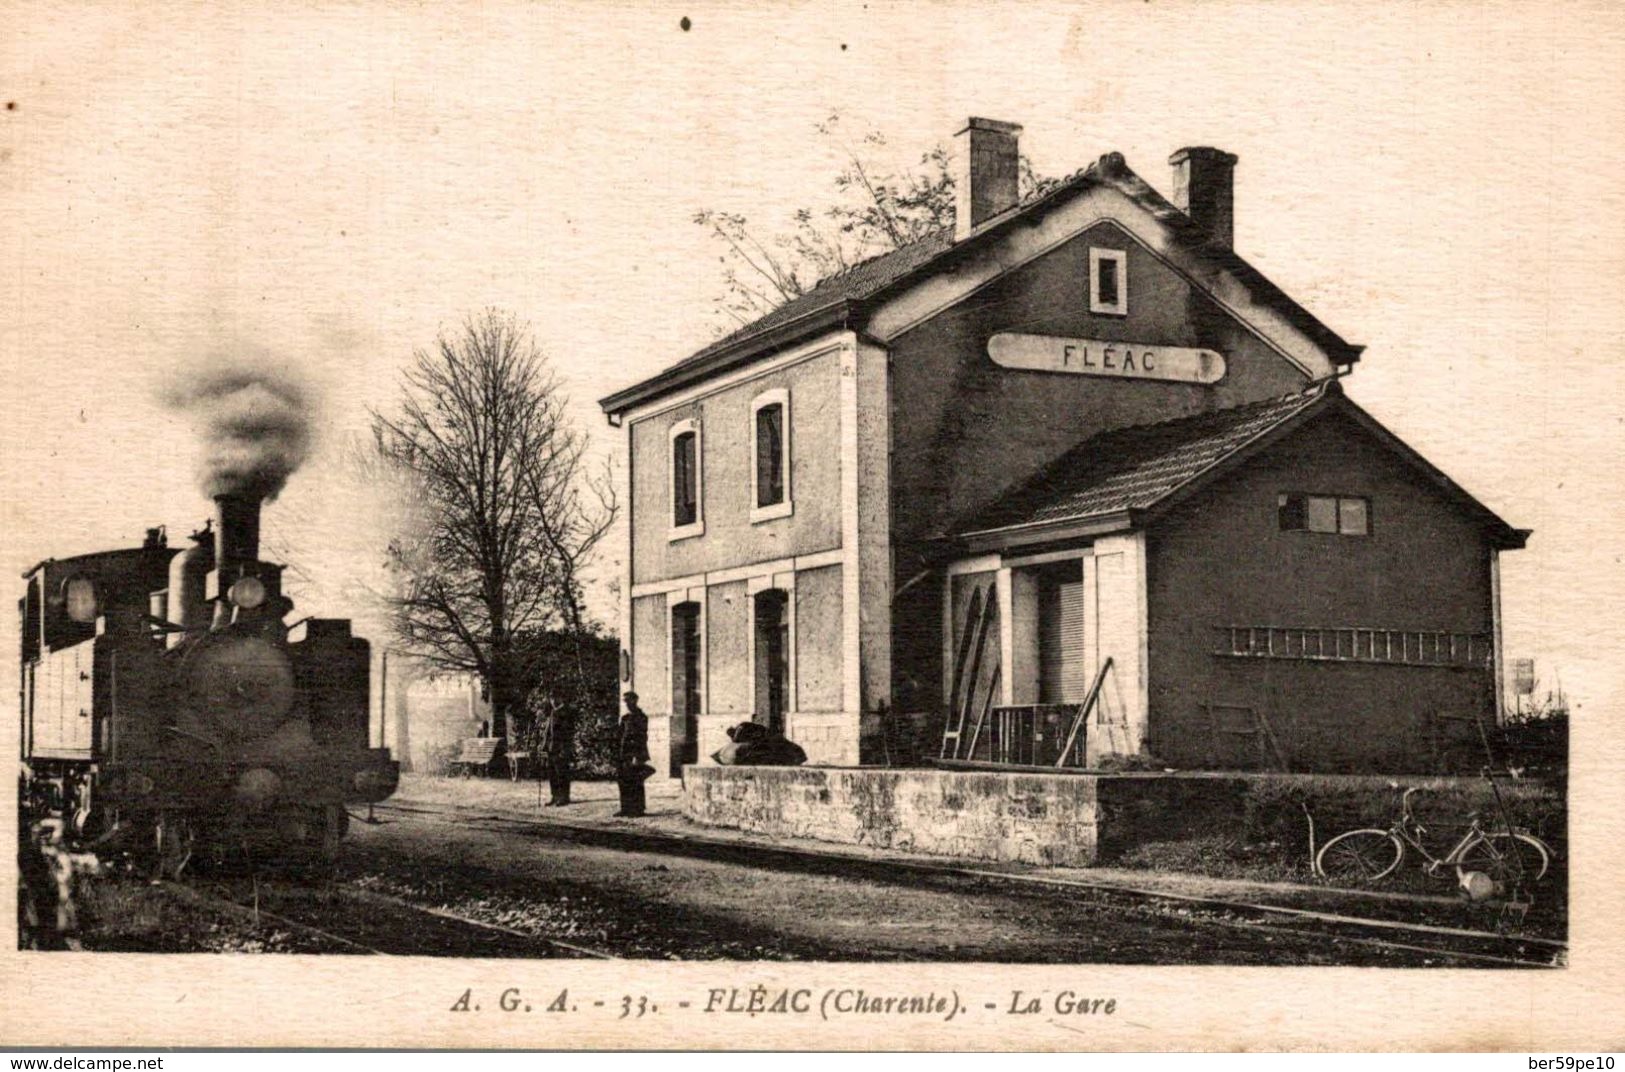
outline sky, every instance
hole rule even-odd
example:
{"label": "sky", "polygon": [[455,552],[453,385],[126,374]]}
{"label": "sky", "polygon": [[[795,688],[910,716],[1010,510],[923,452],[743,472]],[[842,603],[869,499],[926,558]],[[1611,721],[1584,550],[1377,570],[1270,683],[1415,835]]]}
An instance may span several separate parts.
{"label": "sky", "polygon": [[797,207],[827,201],[840,152],[813,128],[833,111],[886,135],[891,161],[906,165],[976,115],[1022,123],[1022,147],[1040,173],[1065,174],[1112,150],[1166,194],[1171,151],[1202,143],[1237,153],[1235,248],[1366,355],[1346,385],[1356,401],[1514,525],[1535,530],[1527,549],[1504,557],[1503,594],[1508,655],[1536,657],[1543,689],[1559,681],[1581,712],[1605,709],[1618,694],[1625,581],[1619,547],[1625,321],[1625,131],[1616,78],[1625,65],[1625,15],[1611,5],[1156,3],[984,4],[522,4],[25,4],[0,37],[0,352],[6,387],[0,449],[0,564],[12,578],[38,559],[135,544],[148,524],[181,536],[203,520],[192,430],[156,400],[155,384],[202,356],[248,351],[310,380],[320,398],[315,455],[266,513],[266,527],[300,537],[301,613],[347,616],[345,584],[377,566],[385,502],[339,475],[338,453],[393,396],[402,363],[469,312],[497,306],[529,322],[572,398],[571,414],[605,458],[615,447],[595,400],[675,362],[713,337],[722,266],[693,215],[704,208],[737,211],[770,233]]}

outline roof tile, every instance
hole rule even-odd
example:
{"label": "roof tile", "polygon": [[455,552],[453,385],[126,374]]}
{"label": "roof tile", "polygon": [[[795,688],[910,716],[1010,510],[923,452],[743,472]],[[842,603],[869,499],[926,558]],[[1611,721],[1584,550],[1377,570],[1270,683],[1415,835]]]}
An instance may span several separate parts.
{"label": "roof tile", "polygon": [[1301,393],[1195,416],[1099,433],[1071,450],[1032,479],[959,527],[962,533],[1085,519],[1132,510],[1149,508],[1229,455],[1302,412],[1328,393],[1325,381]]}
{"label": "roof tile", "polygon": [[928,262],[953,245],[952,229],[941,229],[906,245],[864,260],[822,280],[810,290],[774,309],[758,319],[715,341],[669,368],[669,373],[699,362],[735,344],[816,311],[848,301],[861,300],[879,292],[898,279]]}

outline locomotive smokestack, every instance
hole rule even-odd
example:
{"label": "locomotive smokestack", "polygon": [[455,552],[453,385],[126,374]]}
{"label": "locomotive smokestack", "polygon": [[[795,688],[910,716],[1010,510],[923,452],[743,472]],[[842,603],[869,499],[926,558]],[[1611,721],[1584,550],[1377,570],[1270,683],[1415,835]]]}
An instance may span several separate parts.
{"label": "locomotive smokestack", "polygon": [[234,578],[245,564],[258,560],[261,501],[257,496],[227,493],[215,495],[215,527],[216,567],[227,581]]}

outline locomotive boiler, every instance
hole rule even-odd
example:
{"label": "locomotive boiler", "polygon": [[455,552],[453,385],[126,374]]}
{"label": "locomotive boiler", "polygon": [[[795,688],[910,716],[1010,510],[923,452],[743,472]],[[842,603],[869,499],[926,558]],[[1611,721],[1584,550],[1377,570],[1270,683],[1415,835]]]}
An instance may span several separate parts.
{"label": "locomotive boiler", "polygon": [[155,853],[158,870],[174,875],[197,850],[224,856],[239,850],[255,860],[332,860],[347,828],[349,806],[382,801],[395,790],[399,771],[387,749],[370,747],[368,718],[370,655],[368,641],[353,635],[350,620],[309,618],[288,625],[293,603],[282,592],[282,566],[259,559],[260,499],[252,494],[217,494],[214,516],[184,549],[170,547],[161,529],[148,530],[143,546],[42,562],[26,573],[22,600],[22,803],[30,820],[55,819],[70,842],[143,846]]}

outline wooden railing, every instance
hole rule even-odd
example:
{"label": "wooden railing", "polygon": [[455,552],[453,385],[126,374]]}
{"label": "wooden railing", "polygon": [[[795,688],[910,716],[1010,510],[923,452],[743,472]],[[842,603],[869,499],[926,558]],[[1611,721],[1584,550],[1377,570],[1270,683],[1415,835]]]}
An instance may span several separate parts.
{"label": "wooden railing", "polygon": [[[1108,656],[1098,669],[1083,704],[1065,703],[991,707],[991,691],[986,705],[968,731],[968,741],[963,732],[951,730],[945,736],[944,754],[937,761],[939,765],[962,768],[1005,767],[1085,767],[1086,722],[1091,711],[1098,710],[1102,687],[1114,661]],[[997,688],[998,674],[995,670],[992,687]]]}
{"label": "wooden railing", "polygon": [[1325,627],[1243,626],[1215,626],[1218,638],[1217,656],[1482,669],[1492,665],[1493,639],[1485,634],[1442,631],[1398,630],[1362,627]]}
{"label": "wooden railing", "polygon": [[[1080,704],[1037,704],[993,708],[971,746],[967,759],[982,762],[1030,766],[1055,766],[1076,719]],[[1075,746],[1074,753],[1083,751]]]}

